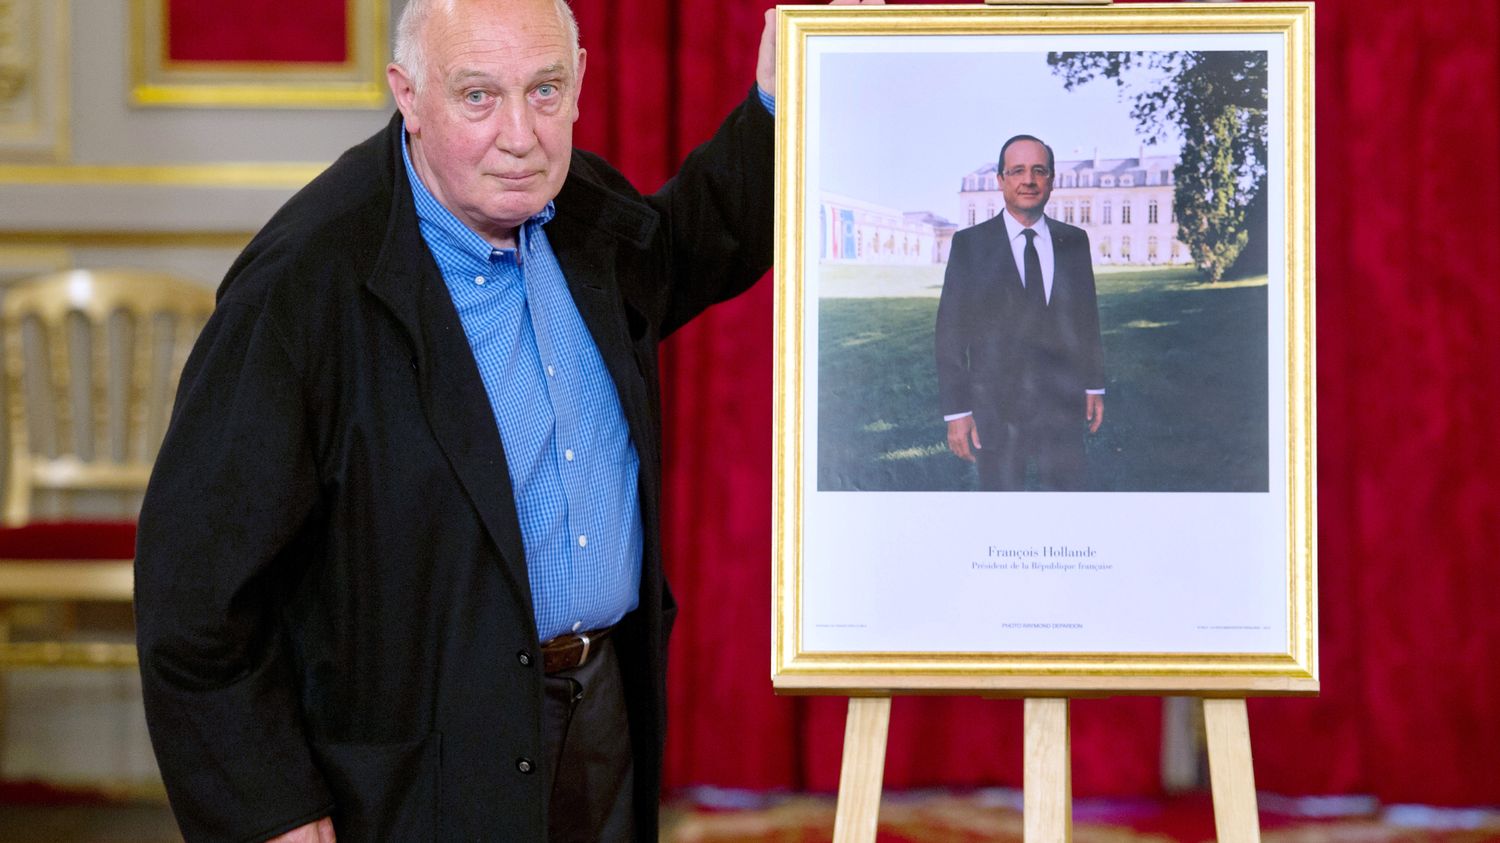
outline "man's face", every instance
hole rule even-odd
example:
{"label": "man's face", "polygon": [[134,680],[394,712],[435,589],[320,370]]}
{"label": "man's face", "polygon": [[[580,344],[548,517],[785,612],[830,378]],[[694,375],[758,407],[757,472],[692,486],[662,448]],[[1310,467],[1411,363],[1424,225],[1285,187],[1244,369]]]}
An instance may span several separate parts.
{"label": "man's face", "polygon": [[569,170],[572,131],[585,61],[584,50],[577,50],[577,72],[566,33],[551,0],[458,0],[451,14],[436,10],[420,34],[427,58],[420,92],[402,68],[392,64],[387,75],[406,123],[413,166],[432,195],[455,216],[496,245],[513,245],[516,228],[545,207],[559,192]]}
{"label": "man's face", "polygon": [[1044,145],[1036,141],[1022,140],[1013,143],[1006,149],[1001,169],[1001,187],[1007,209],[1020,221],[1030,223],[1041,216],[1052,191],[1053,177],[1049,164],[1049,156]]}

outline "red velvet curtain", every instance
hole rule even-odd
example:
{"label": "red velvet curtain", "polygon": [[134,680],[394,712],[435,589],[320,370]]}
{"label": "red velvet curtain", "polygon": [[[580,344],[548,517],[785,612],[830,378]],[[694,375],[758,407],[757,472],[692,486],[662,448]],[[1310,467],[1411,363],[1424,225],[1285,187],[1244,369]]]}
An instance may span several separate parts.
{"label": "red velvet curtain", "polygon": [[[1322,697],[1251,702],[1258,785],[1285,793],[1365,792],[1387,799],[1454,804],[1500,803],[1500,611],[1496,607],[1500,520],[1495,414],[1500,385],[1500,108],[1500,5],[1491,0],[1321,0],[1317,3],[1319,404]],[[842,699],[776,698],[769,689],[772,279],[709,314],[671,340],[667,350],[668,570],[682,609],[673,645],[667,785],[831,789],[836,787],[844,710]],[[590,59],[577,142],[608,156],[644,189],[654,189],[752,82],[763,4],[758,0],[616,2],[574,0]],[[958,698],[900,698],[894,707],[886,776],[888,786],[1020,784],[1019,704]],[[1161,704],[1150,698],[1075,702],[1073,734],[1075,787],[1080,794],[1144,794],[1156,791]]]}

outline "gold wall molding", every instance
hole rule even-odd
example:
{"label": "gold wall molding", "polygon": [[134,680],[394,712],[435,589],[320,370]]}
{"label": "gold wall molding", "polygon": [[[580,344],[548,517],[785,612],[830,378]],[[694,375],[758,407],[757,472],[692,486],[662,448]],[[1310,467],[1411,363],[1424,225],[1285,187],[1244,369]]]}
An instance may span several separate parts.
{"label": "gold wall molding", "polygon": [[[67,247],[110,248],[217,248],[238,250],[246,246],[255,234],[254,230],[138,230],[116,229],[20,229],[14,230],[0,230],[0,267],[4,267],[6,254],[45,256],[50,262],[49,267],[54,270],[70,268]],[[63,256],[61,266],[55,258],[59,255]]]}
{"label": "gold wall molding", "polygon": [[167,54],[167,0],[131,0],[130,50],[131,100],[134,105],[150,107],[267,108],[382,108],[388,97],[384,71],[388,58],[388,0],[346,0],[348,57],[341,63],[279,62],[232,62],[172,61]]}
{"label": "gold wall molding", "polygon": [[73,165],[55,164],[0,164],[0,184],[49,185],[109,185],[289,189],[298,189],[328,167],[326,163],[229,162],[224,163],[141,165],[125,164]]}

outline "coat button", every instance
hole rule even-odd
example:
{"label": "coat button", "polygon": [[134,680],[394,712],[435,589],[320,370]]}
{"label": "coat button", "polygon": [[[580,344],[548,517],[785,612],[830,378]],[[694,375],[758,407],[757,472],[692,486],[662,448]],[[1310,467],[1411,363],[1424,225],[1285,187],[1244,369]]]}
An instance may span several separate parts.
{"label": "coat button", "polygon": [[524,650],[518,652],[516,655],[519,663],[523,666],[529,666],[532,660],[530,654]]}
{"label": "coat button", "polygon": [[519,772],[523,774],[531,774],[534,768],[532,762],[528,759],[523,757],[518,759],[516,763],[516,767]]}

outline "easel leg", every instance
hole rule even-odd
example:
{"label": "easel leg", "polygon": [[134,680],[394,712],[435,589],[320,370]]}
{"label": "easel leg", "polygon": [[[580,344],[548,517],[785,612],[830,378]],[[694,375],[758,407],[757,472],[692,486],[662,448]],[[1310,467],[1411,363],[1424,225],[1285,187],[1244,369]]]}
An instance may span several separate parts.
{"label": "easel leg", "polygon": [[1023,815],[1025,843],[1070,843],[1072,830],[1069,699],[1035,699],[1027,698],[1024,704],[1024,746]]}
{"label": "easel leg", "polygon": [[849,702],[833,843],[873,843],[876,835],[891,703],[890,697],[852,698]]}
{"label": "easel leg", "polygon": [[1251,754],[1246,701],[1242,699],[1203,699],[1203,706],[1215,819],[1219,843],[1260,843],[1258,815]]}

